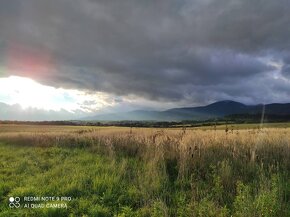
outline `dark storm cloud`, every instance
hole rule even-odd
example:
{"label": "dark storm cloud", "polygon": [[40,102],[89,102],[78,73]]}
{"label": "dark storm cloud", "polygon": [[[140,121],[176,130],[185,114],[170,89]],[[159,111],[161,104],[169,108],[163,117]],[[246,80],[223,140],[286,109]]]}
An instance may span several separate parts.
{"label": "dark storm cloud", "polygon": [[287,77],[290,78],[290,64],[285,64],[282,69],[282,74]]}
{"label": "dark storm cloud", "polygon": [[[133,94],[153,100],[176,101],[185,100],[202,103],[221,99],[234,98],[249,102],[265,100],[260,90],[262,86],[270,95],[269,101],[276,101],[278,96],[285,93],[278,87],[287,81],[275,81],[274,85],[267,85],[271,76],[270,71],[276,69],[262,59],[274,55],[277,60],[284,59],[283,55],[290,49],[290,12],[290,0],[235,0],[181,0],[138,1],[128,0],[121,1],[89,0],[76,1],[68,0],[18,0],[10,1],[0,0],[0,63],[9,66],[13,74],[27,75],[50,85],[58,87],[76,88],[108,92],[121,96]],[[21,70],[21,66],[31,62],[30,59],[19,65],[8,64],[11,58],[20,58],[12,54],[19,51],[38,58],[48,69],[34,74]],[[285,63],[281,70],[281,75],[289,75],[289,66]]]}
{"label": "dark storm cloud", "polygon": [[284,76],[289,79],[290,79],[290,53],[284,57],[283,62],[283,66],[281,71],[283,76]]}

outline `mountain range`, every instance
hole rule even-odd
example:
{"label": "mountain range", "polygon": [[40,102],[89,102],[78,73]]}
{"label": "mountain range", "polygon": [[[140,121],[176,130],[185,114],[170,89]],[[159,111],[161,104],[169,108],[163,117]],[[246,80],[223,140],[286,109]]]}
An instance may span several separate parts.
{"label": "mountain range", "polygon": [[260,114],[264,113],[268,115],[278,115],[285,116],[290,115],[290,103],[276,103],[268,104],[246,105],[242,103],[228,100],[220,101],[204,106],[195,107],[191,107],[175,108],[163,111],[138,110],[127,112],[98,115],[91,117],[84,118],[84,120],[109,121],[121,121],[125,120],[136,121],[173,121],[192,120],[196,120],[198,121],[216,118],[220,118],[231,115],[242,114],[253,115]]}

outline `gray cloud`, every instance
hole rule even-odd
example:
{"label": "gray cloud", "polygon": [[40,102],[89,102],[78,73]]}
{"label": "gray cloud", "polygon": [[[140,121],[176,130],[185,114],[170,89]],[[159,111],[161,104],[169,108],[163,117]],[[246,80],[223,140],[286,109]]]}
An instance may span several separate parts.
{"label": "gray cloud", "polygon": [[[277,69],[261,59],[275,55],[276,60],[282,60],[290,48],[290,31],[288,27],[290,20],[290,0],[259,0],[255,1],[245,0],[189,0],[175,1],[171,0],[147,1],[126,0],[122,1],[84,0],[80,1],[64,0],[20,0],[8,1],[0,0],[0,63],[9,68],[9,73],[33,77],[43,83],[58,87],[75,88],[102,91],[121,96],[133,95],[153,100],[172,102],[204,103],[222,99],[239,99],[244,102],[277,101],[290,97],[290,89],[283,79],[274,80],[270,72]],[[285,62],[280,75],[289,76],[289,66]],[[264,93],[268,93],[268,98],[264,98]]]}
{"label": "gray cloud", "polygon": [[9,120],[28,121],[26,120],[33,121],[43,121],[64,120],[73,120],[84,117],[88,114],[85,113],[80,111],[75,111],[75,113],[72,113],[65,110],[56,111],[52,110],[47,110],[34,108],[30,108],[24,109],[19,105],[18,104],[10,105],[0,102],[0,114],[1,120]]}
{"label": "gray cloud", "polygon": [[282,75],[289,79],[290,79],[290,54],[289,54],[285,56],[283,60],[283,64],[281,72],[282,72]]}

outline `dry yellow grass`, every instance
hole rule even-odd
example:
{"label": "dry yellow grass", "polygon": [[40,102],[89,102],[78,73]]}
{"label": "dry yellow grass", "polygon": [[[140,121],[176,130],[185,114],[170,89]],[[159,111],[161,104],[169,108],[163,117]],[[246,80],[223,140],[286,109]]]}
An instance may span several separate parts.
{"label": "dry yellow grass", "polygon": [[[251,161],[255,161],[259,156],[257,152],[265,148],[280,148],[281,151],[289,149],[290,141],[290,128],[284,128],[246,129],[224,131],[226,130],[192,129],[175,129],[141,128],[105,127],[60,126],[10,125],[2,125],[0,128],[0,140],[24,146],[60,146],[73,147],[84,146],[92,148],[102,145],[109,149],[114,146],[114,149],[123,148],[140,150],[145,151],[145,149],[155,149],[160,153],[176,156],[183,161],[189,157],[200,157],[210,148],[221,148],[225,149],[231,153],[232,157],[238,157],[247,158]],[[287,152],[282,154],[289,154]]]}

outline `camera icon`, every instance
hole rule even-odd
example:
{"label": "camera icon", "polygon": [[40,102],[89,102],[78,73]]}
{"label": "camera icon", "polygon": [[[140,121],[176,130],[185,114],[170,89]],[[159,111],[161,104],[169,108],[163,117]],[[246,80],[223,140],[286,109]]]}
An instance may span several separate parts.
{"label": "camera icon", "polygon": [[19,208],[20,206],[20,197],[10,197],[9,200],[9,207],[12,208]]}

